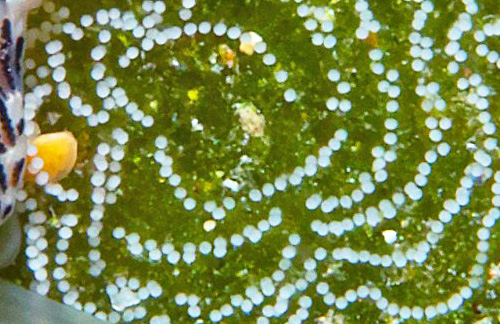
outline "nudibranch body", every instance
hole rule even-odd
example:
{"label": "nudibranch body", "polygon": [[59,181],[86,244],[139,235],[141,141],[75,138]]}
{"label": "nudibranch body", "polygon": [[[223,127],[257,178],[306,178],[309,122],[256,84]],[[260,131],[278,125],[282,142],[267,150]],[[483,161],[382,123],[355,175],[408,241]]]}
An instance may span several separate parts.
{"label": "nudibranch body", "polygon": [[24,169],[26,165],[26,157],[27,137],[23,134],[24,128],[24,114],[23,73],[24,33],[26,26],[26,17],[29,10],[39,5],[40,0],[0,0],[0,226],[5,223],[13,211],[17,192],[22,186]]}

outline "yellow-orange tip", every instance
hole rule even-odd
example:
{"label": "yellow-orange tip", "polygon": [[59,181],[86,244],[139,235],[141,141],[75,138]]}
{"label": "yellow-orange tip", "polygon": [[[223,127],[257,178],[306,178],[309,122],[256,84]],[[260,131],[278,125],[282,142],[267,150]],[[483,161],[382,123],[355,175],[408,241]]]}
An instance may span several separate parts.
{"label": "yellow-orange tip", "polygon": [[[50,182],[56,182],[67,176],[72,170],[76,162],[77,156],[77,141],[71,132],[67,131],[53,133],[43,134],[35,138],[32,144],[37,147],[37,155],[28,158],[29,164],[33,158],[38,157],[43,160],[43,166],[40,171],[44,171],[48,173]],[[36,176],[30,172],[28,167],[26,174],[28,180],[33,180]]]}

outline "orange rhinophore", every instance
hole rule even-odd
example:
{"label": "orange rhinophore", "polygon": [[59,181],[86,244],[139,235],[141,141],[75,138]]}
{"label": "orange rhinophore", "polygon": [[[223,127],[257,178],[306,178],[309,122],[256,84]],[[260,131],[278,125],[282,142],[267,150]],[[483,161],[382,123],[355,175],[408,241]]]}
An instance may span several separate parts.
{"label": "orange rhinophore", "polygon": [[28,168],[27,177],[29,180],[33,180],[37,172],[46,171],[49,176],[49,182],[56,182],[67,176],[72,170],[76,162],[77,156],[77,141],[71,132],[67,131],[54,133],[43,134],[35,138],[32,144],[37,147],[37,154],[28,158],[29,165],[37,157],[43,160],[43,166],[33,174],[32,172],[32,168]]}

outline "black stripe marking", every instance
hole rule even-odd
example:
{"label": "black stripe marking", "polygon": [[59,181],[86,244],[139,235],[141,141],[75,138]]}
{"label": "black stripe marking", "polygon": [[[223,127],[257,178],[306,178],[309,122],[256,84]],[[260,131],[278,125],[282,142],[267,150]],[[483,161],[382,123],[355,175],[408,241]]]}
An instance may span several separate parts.
{"label": "black stripe marking", "polygon": [[8,204],[4,210],[3,215],[4,220],[12,211],[13,209],[13,206],[10,204],[9,206]]}
{"label": "black stripe marking", "polygon": [[17,125],[17,131],[19,136],[23,134],[25,126],[25,122],[24,118],[22,118]]}
{"label": "black stripe marking", "polygon": [[2,143],[0,143],[0,155],[5,153],[7,150],[6,146]]}
{"label": "black stripe marking", "polygon": [[3,44],[1,45],[1,49],[5,49],[9,47],[12,43],[11,30],[11,23],[9,19],[8,18],[4,18],[2,22],[1,32],[1,36],[3,40]]}
{"label": "black stripe marking", "polygon": [[0,48],[0,62],[2,65],[2,71],[9,87],[13,90],[15,86],[14,79],[12,74],[11,61],[11,57],[10,52],[12,44],[12,36],[11,23],[9,19],[4,19],[3,24],[1,30],[1,36],[3,40],[2,44]]}
{"label": "black stripe marking", "polygon": [[6,142],[7,146],[13,146],[15,143],[15,139],[16,139],[12,125],[11,119],[9,118],[6,107],[3,101],[1,99],[0,102],[0,122],[1,126],[0,126],[3,131],[5,136],[6,136]]}
{"label": "black stripe marking", "polygon": [[23,157],[18,161],[16,162],[12,171],[11,180],[11,185],[13,186],[17,186],[19,183],[20,182],[22,173],[24,169],[25,162],[25,158]]}
{"label": "black stripe marking", "polygon": [[12,75],[11,60],[11,55],[9,54],[9,50],[12,45],[12,37],[11,23],[9,19],[4,19],[1,29],[1,38],[3,39],[3,43],[0,47],[0,63],[2,66],[2,71],[7,82],[10,88],[11,89],[15,89],[14,79]]}
{"label": "black stripe marking", "polygon": [[20,37],[17,39],[16,46],[15,59],[15,63],[16,73],[19,75],[21,75],[22,69],[22,59],[24,51],[24,37]]}
{"label": "black stripe marking", "polygon": [[7,189],[7,181],[4,167],[1,163],[0,165],[0,186],[3,192],[5,193]]}

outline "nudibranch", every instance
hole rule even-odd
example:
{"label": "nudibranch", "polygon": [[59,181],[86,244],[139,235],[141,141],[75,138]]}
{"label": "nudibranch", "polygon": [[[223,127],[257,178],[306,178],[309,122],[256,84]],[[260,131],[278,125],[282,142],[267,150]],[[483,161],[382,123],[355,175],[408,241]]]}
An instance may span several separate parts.
{"label": "nudibranch", "polygon": [[27,139],[24,133],[24,113],[23,72],[24,34],[26,27],[26,19],[28,11],[40,5],[41,0],[0,0],[0,227],[0,268],[11,263],[17,254],[21,240],[21,233],[17,217],[9,217],[13,214],[17,191],[22,188],[24,171],[26,164]]}

